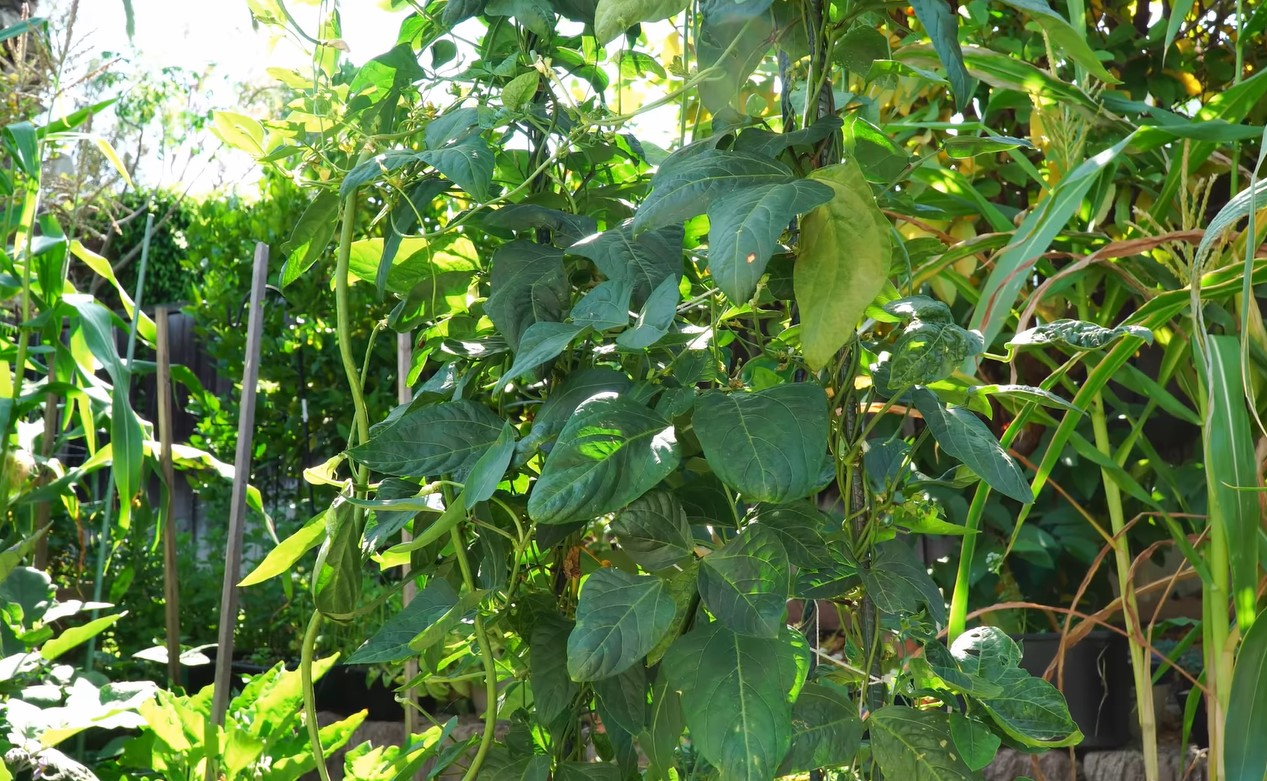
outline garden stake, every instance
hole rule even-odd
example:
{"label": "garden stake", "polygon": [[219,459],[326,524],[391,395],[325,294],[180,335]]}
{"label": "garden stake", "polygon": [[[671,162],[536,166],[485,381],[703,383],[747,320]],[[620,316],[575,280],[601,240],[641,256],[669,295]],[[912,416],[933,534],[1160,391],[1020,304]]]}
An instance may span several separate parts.
{"label": "garden stake", "polygon": [[[408,379],[411,361],[412,344],[410,332],[403,332],[397,334],[397,400],[401,405],[410,402],[410,389]],[[401,749],[407,750],[417,726],[416,708],[418,707],[418,693],[416,687],[411,686],[405,690],[404,717],[404,732]],[[417,595],[417,586],[413,579],[412,567],[406,565],[403,576],[405,581],[402,594],[402,611]],[[416,659],[411,659],[405,663],[405,681],[414,681],[418,675],[418,664]],[[408,543],[412,538],[412,534],[407,528],[401,532],[402,543]]]}
{"label": "garden stake", "polygon": [[167,307],[159,307],[156,313],[156,339],[157,361],[158,425],[161,447],[160,460],[165,489],[162,500],[164,563],[164,592],[166,627],[167,664],[170,684],[175,686],[179,680],[180,668],[179,588],[176,579],[177,558],[176,545],[176,525],[172,513],[172,499],[175,483],[172,453],[172,422],[169,325]]}
{"label": "garden stake", "polygon": [[[238,609],[238,592],[246,508],[246,494],[249,481],[260,349],[262,338],[262,315],[265,286],[267,280],[269,252],[267,244],[258,242],[255,251],[238,429],[225,564],[218,635],[216,669],[211,719],[207,723],[208,745],[214,745],[215,730],[223,724],[229,701],[232,659],[234,647],[234,631]],[[216,760],[209,756],[206,778],[211,781],[216,778]]]}

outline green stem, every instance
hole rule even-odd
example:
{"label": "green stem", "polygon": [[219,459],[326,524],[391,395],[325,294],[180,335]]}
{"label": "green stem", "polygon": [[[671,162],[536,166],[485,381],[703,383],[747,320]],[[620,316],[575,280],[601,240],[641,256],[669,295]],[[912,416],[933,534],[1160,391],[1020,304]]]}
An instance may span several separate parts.
{"label": "green stem", "polygon": [[[337,340],[340,356],[354,404],[355,436],[360,443],[368,440],[369,434],[368,414],[358,368],[352,352],[350,341],[351,337],[350,312],[348,300],[349,282],[350,252],[355,230],[355,221],[357,208],[356,189],[344,199],[340,239],[337,252],[335,277],[336,321]],[[366,470],[352,466],[359,483],[363,483]]]}
{"label": "green stem", "polygon": [[321,612],[314,609],[302,642],[300,666],[301,684],[306,725],[319,777],[323,781],[330,781],[330,776],[325,762],[324,751],[320,739],[313,677],[312,673],[315,644],[322,620]]}
{"label": "green stem", "polygon": [[[1113,550],[1118,584],[1122,599],[1125,623],[1131,638],[1130,651],[1135,684],[1138,715],[1142,739],[1146,781],[1159,781],[1158,749],[1150,665],[1150,660],[1141,644],[1137,640],[1139,611],[1131,578],[1131,558],[1128,539],[1125,533],[1125,517],[1120,489],[1108,469],[1102,468],[1102,481],[1113,534]],[[1102,394],[1097,392],[1092,398],[1091,419],[1096,449],[1105,457],[1113,459],[1113,452],[1107,428],[1107,419]]]}
{"label": "green stem", "polygon": [[[495,660],[481,611],[477,610],[474,620],[474,632],[478,643],[485,676],[486,705],[484,729],[478,749],[461,781],[472,781],[477,777],[494,739],[497,713],[497,697]],[[455,527],[449,532],[466,589],[470,592],[475,591],[475,583],[459,527]]]}
{"label": "green stem", "polygon": [[947,639],[950,644],[965,631],[971,574],[977,539],[980,533],[984,511],[990,492],[989,486],[982,481],[978,485],[969,509],[965,524],[966,530],[962,538],[961,550],[954,588],[952,595],[948,620]]}

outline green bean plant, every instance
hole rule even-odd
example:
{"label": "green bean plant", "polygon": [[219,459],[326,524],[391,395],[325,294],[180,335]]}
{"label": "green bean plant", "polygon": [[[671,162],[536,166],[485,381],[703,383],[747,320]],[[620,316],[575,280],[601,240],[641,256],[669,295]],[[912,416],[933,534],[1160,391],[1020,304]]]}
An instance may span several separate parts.
{"label": "green bean plant", "polygon": [[[341,61],[338,10],[326,2],[320,29],[302,30],[280,2],[252,2],[255,17],[313,45],[312,70],[286,77],[301,93],[288,114],[263,122],[230,113],[216,119],[223,137],[309,185],[312,203],[293,231],[279,281],[327,274],[333,291],[352,422],[346,451],[306,470],[307,480],[341,488],[339,498],[273,551],[243,583],[277,577],[315,548],[314,613],[305,635],[304,670],[310,668],[327,622],[348,622],[375,605],[361,597],[367,567],[401,574],[421,591],[346,661],[419,667],[414,684],[472,680],[484,686],[484,728],[461,759],[465,776],[764,779],[841,767],[866,777],[975,778],[1003,743],[1028,751],[1075,745],[1081,738],[1054,686],[1021,670],[1017,645],[999,628],[977,627],[945,645],[946,603],[909,543],[923,535],[963,536],[969,529],[946,520],[928,490],[981,483],[1021,506],[1034,500],[1030,483],[978,414],[1002,399],[1029,412],[1070,403],[1035,385],[974,382],[965,365],[1005,357],[986,350],[1002,327],[997,315],[973,331],[913,273],[922,247],[896,230],[893,220],[914,219],[939,192],[912,177],[922,162],[886,152],[894,143],[865,118],[882,90],[913,69],[889,47],[922,46],[918,33],[892,25],[883,5],[768,2],[668,5],[493,2],[409,4],[394,48],[356,68]],[[386,411],[365,404],[368,345],[352,343],[351,286],[371,286],[395,305],[382,326],[411,335],[410,402]],[[1071,193],[1021,226],[1016,240],[1040,254],[1107,162],[1102,155],[1069,176]],[[972,90],[945,11],[917,4],[961,107]],[[1093,322],[1063,321],[1033,328],[1014,343],[1144,341],[1147,329],[1120,329],[1107,340]],[[981,131],[936,142],[959,159],[1033,150],[1028,140]],[[843,647],[825,649],[815,615],[839,612]],[[668,68],[651,53],[649,25],[666,19]],[[915,457],[935,442],[937,474],[915,469]],[[638,138],[654,124],[673,127],[661,145]],[[1075,48],[1079,67],[1113,79],[1094,58]]]}

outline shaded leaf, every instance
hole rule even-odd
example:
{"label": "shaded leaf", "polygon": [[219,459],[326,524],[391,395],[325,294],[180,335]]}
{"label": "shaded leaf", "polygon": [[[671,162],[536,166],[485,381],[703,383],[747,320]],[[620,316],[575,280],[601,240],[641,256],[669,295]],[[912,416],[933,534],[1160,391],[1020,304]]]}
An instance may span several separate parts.
{"label": "shaded leaf", "polygon": [[594,681],[593,686],[597,700],[597,709],[604,724],[617,727],[631,735],[638,735],[648,723],[648,682],[646,666],[635,663],[620,674]]}
{"label": "shaded leaf", "polygon": [[602,568],[590,575],[582,588],[577,609],[577,622],[567,642],[567,669],[573,680],[592,681],[619,674],[638,662],[659,642],[673,620],[676,611],[672,598],[667,594],[662,580],[652,576],[638,576],[610,568]]}
{"label": "shaded leaf", "polygon": [[888,540],[875,546],[870,565],[860,570],[860,575],[869,596],[880,611],[892,615],[911,615],[925,608],[938,627],[946,624],[946,611],[945,600],[927,572],[925,566],[904,543],[898,540]]}
{"label": "shaded leaf", "polygon": [[620,509],[652,488],[677,467],[680,455],[674,428],[662,415],[622,396],[605,393],[590,398],[578,407],[561,432],[558,442],[547,459],[528,502],[529,515],[540,524],[559,524],[589,519]]}
{"label": "shaded leaf", "polygon": [[651,230],[679,223],[705,212],[718,199],[731,194],[739,188],[759,185],[788,183],[795,178],[786,166],[769,158],[746,153],[709,149],[688,157],[676,165],[660,167],[651,181],[651,192],[638,209],[633,221],[633,231],[636,236]]}
{"label": "shaded leaf", "polygon": [[580,324],[540,321],[531,324],[523,333],[512,366],[503,374],[496,387],[500,390],[516,379],[524,376],[551,361],[564,351],[573,340],[587,331],[588,327]]}
{"label": "shaded leaf", "polygon": [[663,569],[678,563],[692,555],[694,546],[691,530],[684,512],[673,493],[657,490],[641,496],[618,514],[612,523],[612,530],[617,536],[621,547],[635,562],[648,571]]}
{"label": "shaded leaf", "polygon": [[661,665],[675,689],[681,692],[682,709],[693,743],[703,757],[719,769],[723,778],[736,781],[770,781],[789,750],[792,738],[792,691],[799,686],[799,674],[795,651],[788,631],[775,638],[759,638],[734,634],[718,622],[702,623],[674,643]]}
{"label": "shaded leaf", "polygon": [[[451,585],[443,579],[434,578],[398,613],[390,618],[359,648],[347,660],[346,664],[372,664],[396,662],[416,655],[419,649],[411,649],[411,644],[430,627],[437,625],[458,608],[460,598]],[[459,612],[453,623],[462,616]]]}
{"label": "shaded leaf", "polygon": [[668,332],[676,316],[676,308],[680,298],[677,282],[673,277],[666,277],[649,295],[632,327],[619,335],[616,341],[619,346],[627,350],[636,350],[649,348],[655,344]]}
{"label": "shaded leaf", "polygon": [[590,398],[604,392],[619,394],[629,388],[632,384],[628,377],[612,369],[603,367],[591,367],[570,373],[559,387],[555,388],[550,394],[533,419],[533,425],[528,435],[520,441],[518,449],[522,452],[531,453],[558,434],[580,404]]}
{"label": "shaded leaf", "polygon": [[827,462],[828,406],[824,390],[815,384],[800,383],[776,386],[751,393],[710,391],[697,398],[694,419],[695,431],[707,459],[717,476],[752,500],[777,503],[792,501],[806,496],[823,483],[823,472]]}
{"label": "shaded leaf", "polygon": [[417,153],[417,157],[435,168],[451,181],[477,200],[482,201],[489,199],[494,165],[494,153],[481,137],[473,135],[466,138],[453,145],[437,149],[432,149]]}
{"label": "shaded leaf", "polygon": [[489,409],[472,401],[461,400],[425,406],[408,411],[392,424],[380,430],[365,443],[347,451],[351,458],[377,472],[397,476],[433,477],[452,475],[459,480],[463,479],[483,454],[497,442],[502,433],[504,421]]}
{"label": "shaded leaf", "polygon": [[829,768],[851,763],[859,750],[864,727],[858,713],[858,706],[838,687],[817,683],[809,683],[804,686],[795,703],[792,715],[793,735],[790,751],[780,767],[779,775]]}
{"label": "shaded leaf", "polygon": [[833,190],[824,184],[808,180],[796,180],[791,182],[746,187],[716,199],[708,209],[709,227],[709,273],[734,305],[744,305],[751,298],[770,258],[776,250],[778,239],[796,216],[828,201],[833,197]]}
{"label": "shaded leaf", "polygon": [[955,751],[949,749],[952,740],[946,713],[938,711],[921,711],[907,706],[888,706],[871,713],[867,720],[873,756],[887,778],[915,781],[979,781],[980,776],[969,768]]}
{"label": "shaded leaf", "polygon": [[561,321],[568,302],[569,288],[563,267],[562,252],[555,248],[523,241],[517,241],[500,247],[494,254],[491,263],[491,291],[484,310],[513,350],[517,350],[523,334],[532,323],[545,321],[556,322]]}
{"label": "shaded leaf", "polygon": [[962,408],[947,408],[934,393],[925,388],[917,387],[910,393],[915,405],[923,417],[933,436],[944,451],[962,462],[993,489],[1026,504],[1033,502],[1033,494],[1017,463],[1002,447],[985,424],[971,412]]}
{"label": "shaded leaf", "polygon": [[832,561],[827,540],[824,535],[828,530],[828,517],[811,502],[804,501],[781,505],[759,504],[753,508],[750,514],[751,520],[772,532],[782,543],[792,564],[801,567],[827,566]]}
{"label": "shaded leaf", "polygon": [[702,559],[699,578],[699,589],[704,604],[718,621],[737,634],[774,639],[786,625],[786,606],[790,585],[790,564],[782,544],[777,536],[763,525],[755,524],[748,527],[720,548]]}
{"label": "shaded leaf", "polygon": [[612,281],[629,281],[632,285],[632,304],[639,306],[646,301],[652,290],[669,278],[673,279],[675,284],[681,279],[683,264],[682,255],[683,229],[678,225],[667,225],[651,231],[639,231],[635,238],[634,222],[626,221],[618,226],[586,238],[568,248],[567,252],[593,261],[603,275]]}

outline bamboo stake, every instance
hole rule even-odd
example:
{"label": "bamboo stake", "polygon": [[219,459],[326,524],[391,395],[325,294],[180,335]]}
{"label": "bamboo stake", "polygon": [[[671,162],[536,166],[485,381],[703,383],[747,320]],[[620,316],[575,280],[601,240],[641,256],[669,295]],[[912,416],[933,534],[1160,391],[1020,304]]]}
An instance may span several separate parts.
{"label": "bamboo stake", "polygon": [[[238,583],[240,576],[246,509],[246,495],[249,482],[262,331],[263,300],[267,278],[269,253],[267,245],[259,241],[255,251],[238,427],[238,432],[221,603],[215,678],[211,718],[208,722],[209,737],[213,739],[216,728],[223,725],[229,702],[235,627],[238,609]],[[207,781],[215,779],[216,763],[214,757],[207,764]]]}
{"label": "bamboo stake", "polygon": [[[412,339],[409,331],[397,334],[397,389],[398,403],[407,404],[411,397],[408,377],[412,361]],[[405,690],[404,715],[404,732],[401,750],[406,750],[411,743],[411,736],[417,731],[417,710],[419,701],[417,687],[411,686]],[[406,565],[403,575],[405,582],[402,594],[402,607],[408,606],[416,596],[417,589],[411,566]],[[407,682],[415,680],[418,674],[418,663],[416,658],[411,658],[405,662],[404,676]],[[402,542],[409,542],[412,538],[411,532],[407,529],[402,531]]]}
{"label": "bamboo stake", "polygon": [[175,484],[172,450],[172,413],[169,326],[167,307],[159,307],[156,314],[157,388],[158,420],[161,468],[165,487],[161,505],[163,522],[164,564],[164,590],[167,656],[169,683],[174,686],[180,679],[180,663],[179,590],[177,580],[176,524],[173,515],[173,495]]}

